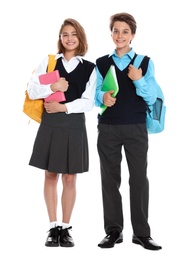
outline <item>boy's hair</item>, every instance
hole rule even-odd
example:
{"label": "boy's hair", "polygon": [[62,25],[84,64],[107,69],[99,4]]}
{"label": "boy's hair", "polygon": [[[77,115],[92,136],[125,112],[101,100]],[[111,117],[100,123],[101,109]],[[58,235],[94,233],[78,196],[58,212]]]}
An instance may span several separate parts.
{"label": "boy's hair", "polygon": [[61,34],[64,26],[69,25],[73,26],[75,28],[78,40],[79,40],[79,45],[77,49],[75,54],[78,55],[83,56],[87,53],[88,49],[88,46],[86,34],[84,29],[79,22],[74,19],[70,18],[67,19],[66,18],[61,26],[59,33],[59,38],[57,46],[58,46],[58,53],[64,53],[65,51],[65,49],[63,45],[62,46],[61,38]]}
{"label": "boy's hair", "polygon": [[118,13],[111,16],[110,19],[110,25],[109,25],[111,32],[113,29],[114,23],[117,21],[123,22],[127,23],[130,27],[132,34],[135,34],[136,32],[137,25],[135,20],[133,16],[127,13],[123,12],[122,13]]}

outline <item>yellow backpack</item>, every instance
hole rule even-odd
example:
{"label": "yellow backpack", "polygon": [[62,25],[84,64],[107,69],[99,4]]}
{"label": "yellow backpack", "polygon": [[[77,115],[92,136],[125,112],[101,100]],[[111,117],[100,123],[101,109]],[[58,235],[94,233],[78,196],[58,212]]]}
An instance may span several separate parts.
{"label": "yellow backpack", "polygon": [[[25,98],[23,108],[23,112],[29,117],[39,123],[41,123],[42,114],[44,109],[44,104],[43,106],[44,100],[42,99],[31,100],[28,95],[27,90],[25,92]],[[49,55],[49,58],[47,72],[50,72],[54,70],[57,60],[55,60],[55,55]],[[30,120],[29,121],[30,123]]]}

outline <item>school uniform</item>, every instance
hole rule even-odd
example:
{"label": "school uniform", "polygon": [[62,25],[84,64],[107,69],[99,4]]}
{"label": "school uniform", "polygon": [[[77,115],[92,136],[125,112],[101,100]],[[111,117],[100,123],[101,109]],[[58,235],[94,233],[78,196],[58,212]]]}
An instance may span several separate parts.
{"label": "school uniform", "polygon": [[[29,165],[52,172],[59,173],[69,173],[71,174],[87,172],[89,169],[89,162],[88,141],[87,137],[85,112],[91,110],[94,102],[95,86],[95,75],[93,76],[95,64],[81,58],[75,58],[73,67],[68,72],[63,64],[68,64],[64,58],[63,53],[57,56],[57,62],[55,70],[59,70],[60,77],[64,77],[69,84],[68,90],[64,93],[67,100],[59,103],[65,103],[68,109],[68,113],[58,112],[60,113],[48,113],[44,110],[41,123],[37,132]],[[31,80],[31,85],[29,92],[36,83],[37,86],[37,76],[42,71],[39,66],[36,73]],[[46,88],[46,93],[40,94],[46,96],[51,93]],[[90,86],[89,82],[91,75],[92,77],[92,86]],[[41,95],[37,93],[38,87],[36,87],[36,96]],[[43,65],[47,62],[43,61]]]}
{"label": "school uniform", "polygon": [[[115,51],[110,55],[106,55],[101,57],[96,60],[98,79],[96,91],[96,105],[99,106],[103,103],[103,98],[104,92],[101,91],[101,84],[111,64],[115,66],[116,73],[119,86],[119,92],[117,93],[115,105],[106,109],[102,115],[98,114],[98,136],[97,145],[101,167],[101,173],[104,217],[104,228],[107,235],[114,231],[117,232],[117,237],[121,243],[122,239],[118,236],[123,232],[124,225],[122,201],[122,197],[120,193],[121,179],[122,148],[124,148],[125,156],[127,161],[129,172],[130,198],[131,220],[133,232],[136,236],[146,237],[150,236],[150,227],[148,221],[149,185],[147,174],[148,135],[146,127],[146,109],[148,104],[153,102],[156,98],[156,91],[155,87],[157,84],[154,78],[154,68],[151,59],[149,62],[147,71],[145,76],[136,82],[134,82],[127,76],[129,63],[133,63],[135,53],[132,48],[129,53],[125,54],[122,58],[118,57]],[[147,79],[149,78],[151,85],[148,85]]]}

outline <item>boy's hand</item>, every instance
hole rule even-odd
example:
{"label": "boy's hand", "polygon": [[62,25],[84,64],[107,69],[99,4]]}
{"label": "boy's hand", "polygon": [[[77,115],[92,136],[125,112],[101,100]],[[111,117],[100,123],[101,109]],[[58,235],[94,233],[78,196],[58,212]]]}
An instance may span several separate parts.
{"label": "boy's hand", "polygon": [[106,92],[103,97],[104,106],[105,105],[108,107],[110,107],[114,105],[116,101],[116,98],[114,97],[112,97],[112,95],[114,92],[115,91],[111,90],[107,92]]}
{"label": "boy's hand", "polygon": [[127,74],[130,79],[134,81],[135,80],[139,80],[142,76],[142,70],[140,67],[139,69],[135,68],[132,64],[130,64],[128,69],[128,73]]}

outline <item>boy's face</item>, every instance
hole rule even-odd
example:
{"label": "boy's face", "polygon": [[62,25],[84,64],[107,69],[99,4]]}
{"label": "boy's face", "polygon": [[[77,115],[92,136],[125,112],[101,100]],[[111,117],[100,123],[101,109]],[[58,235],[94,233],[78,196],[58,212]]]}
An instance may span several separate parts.
{"label": "boy's face", "polygon": [[130,44],[132,39],[134,38],[135,34],[132,34],[130,27],[127,23],[119,21],[116,21],[114,24],[111,36],[112,36],[113,41],[117,48],[117,49],[121,49],[129,47]]}

